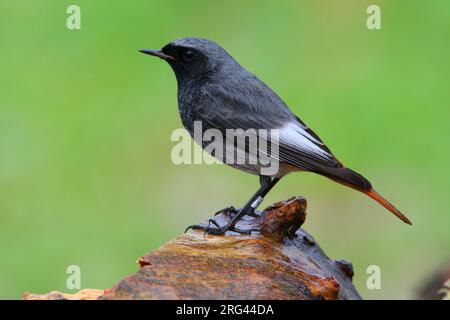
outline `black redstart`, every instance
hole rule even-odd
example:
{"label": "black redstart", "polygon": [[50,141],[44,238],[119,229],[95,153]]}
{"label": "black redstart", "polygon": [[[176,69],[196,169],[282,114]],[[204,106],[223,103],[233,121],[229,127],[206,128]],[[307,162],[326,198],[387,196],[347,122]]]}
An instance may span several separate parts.
{"label": "black redstart", "polygon": [[[239,230],[235,225],[243,215],[254,215],[254,211],[264,197],[283,176],[292,171],[307,171],[316,173],[364,193],[379,203],[406,223],[411,224],[410,220],[374,190],[370,182],[361,175],[343,165],[317,135],[296,116],[273,90],[244,68],[218,44],[209,40],[197,38],[180,38],[169,43],[160,50],[139,50],[143,53],[158,57],[168,62],[175,73],[178,85],[178,102],[181,119],[184,126],[194,138],[195,132],[194,122],[201,121],[203,133],[209,129],[219,130],[225,135],[227,129],[278,129],[278,156],[279,166],[276,173],[263,176],[260,164],[243,164],[233,163],[232,166],[247,172],[259,175],[261,186],[242,209],[237,210],[227,225],[219,226],[214,220],[210,221],[216,226],[207,226],[194,225],[189,228],[198,228],[212,234],[223,234],[228,230],[247,234],[250,230]],[[224,154],[219,154],[222,161]]]}

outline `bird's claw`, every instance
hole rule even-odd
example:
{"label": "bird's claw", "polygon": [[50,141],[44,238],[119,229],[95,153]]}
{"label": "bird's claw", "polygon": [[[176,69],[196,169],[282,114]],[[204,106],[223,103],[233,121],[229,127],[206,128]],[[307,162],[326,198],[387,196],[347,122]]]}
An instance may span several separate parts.
{"label": "bird's claw", "polygon": [[[216,216],[220,214],[224,214],[229,216],[231,218],[242,210],[241,208],[236,209],[234,206],[230,206],[217,211],[214,215]],[[253,210],[249,210],[246,214],[246,215],[254,218],[259,217],[261,212]]]}
{"label": "bird's claw", "polygon": [[[228,231],[236,232],[237,233],[241,234],[250,235],[252,231],[253,232],[257,232],[260,230],[256,229],[252,229],[244,230],[237,228],[233,226],[227,225],[221,227],[215,220],[211,219],[210,218],[208,225],[209,226],[199,225],[192,225],[186,228],[185,233],[189,230],[192,229],[197,229],[202,230],[206,233],[204,234],[219,235],[223,235]],[[214,224],[215,227],[211,227],[210,224]]]}

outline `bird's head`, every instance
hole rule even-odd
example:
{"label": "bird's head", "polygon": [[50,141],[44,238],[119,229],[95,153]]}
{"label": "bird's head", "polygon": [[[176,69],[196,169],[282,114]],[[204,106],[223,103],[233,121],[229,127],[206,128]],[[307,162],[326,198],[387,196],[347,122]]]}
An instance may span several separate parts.
{"label": "bird's head", "polygon": [[161,58],[169,63],[179,81],[191,79],[203,78],[206,74],[220,70],[224,68],[230,67],[236,64],[234,60],[224,49],[214,42],[206,39],[194,38],[179,38],[166,45],[161,50],[145,49],[140,50],[140,52]]}

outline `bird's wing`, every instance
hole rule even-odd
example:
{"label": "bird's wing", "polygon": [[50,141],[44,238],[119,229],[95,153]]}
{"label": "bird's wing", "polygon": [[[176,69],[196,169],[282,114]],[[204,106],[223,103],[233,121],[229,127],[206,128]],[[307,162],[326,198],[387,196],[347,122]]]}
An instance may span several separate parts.
{"label": "bird's wing", "polygon": [[326,167],[333,168],[339,168],[343,166],[334,156],[329,149],[317,135],[312,130],[305,126],[303,122],[297,121],[289,121],[280,128],[279,135],[280,142],[279,147],[280,160],[284,162],[302,169],[316,172],[321,171]]}
{"label": "bird's wing", "polygon": [[339,168],[343,165],[336,159],[328,148],[317,135],[302,122],[299,118],[295,116],[278,96],[264,84],[255,88],[242,83],[239,87],[233,86],[234,90],[221,87],[210,90],[204,95],[200,104],[193,108],[193,118],[202,122],[203,129],[214,128],[224,133],[226,129],[279,129],[279,153],[278,157],[280,161],[305,170],[323,173],[325,168]]}

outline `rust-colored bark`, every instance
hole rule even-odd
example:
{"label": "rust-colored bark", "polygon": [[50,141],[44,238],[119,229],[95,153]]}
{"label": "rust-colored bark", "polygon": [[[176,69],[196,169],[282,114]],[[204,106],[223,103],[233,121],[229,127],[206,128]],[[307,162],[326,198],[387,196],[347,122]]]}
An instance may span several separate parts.
{"label": "rust-colored bark", "polygon": [[[315,241],[312,236],[300,228],[306,217],[306,200],[301,197],[295,197],[286,201],[274,204],[265,209],[259,218],[245,218],[237,225],[241,229],[259,229],[260,231],[247,236],[228,234],[224,236],[205,235],[203,231],[193,230],[170,241],[153,251],[141,257],[138,261],[141,267],[139,271],[121,280],[110,289],[91,296],[96,299],[283,299],[361,299],[352,284],[353,269],[350,263],[343,260],[332,260],[327,257]],[[64,294],[56,295],[53,291],[53,296],[25,294],[24,299],[36,298],[62,298]],[[230,217],[226,214],[222,213],[214,218],[221,224],[225,224]]]}

